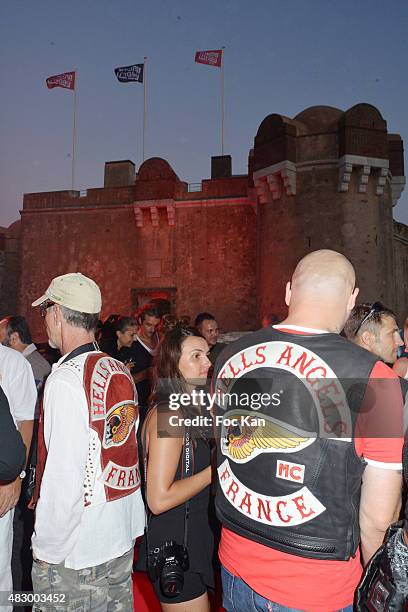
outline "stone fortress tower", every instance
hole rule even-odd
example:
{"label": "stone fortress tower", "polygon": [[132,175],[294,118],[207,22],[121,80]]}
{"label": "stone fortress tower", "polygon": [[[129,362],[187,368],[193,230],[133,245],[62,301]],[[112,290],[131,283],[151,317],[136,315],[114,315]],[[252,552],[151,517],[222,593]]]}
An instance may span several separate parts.
{"label": "stone fortress tower", "polygon": [[27,316],[36,340],[45,340],[43,323],[29,305],[56,275],[77,270],[89,275],[101,286],[103,297],[103,318],[112,313],[129,314],[148,301],[161,300],[173,311],[193,317],[201,310],[213,311],[224,331],[256,329],[265,313],[285,317],[284,289],[299,258],[312,250],[330,248],[343,252],[354,264],[360,289],[359,301],[382,301],[396,310],[401,321],[408,313],[408,227],[393,220],[392,211],[405,185],[402,139],[397,134],[388,134],[386,122],[376,108],[368,104],[358,104],[346,111],[324,106],[309,107],[292,119],[276,114],[269,115],[261,122],[248,158],[248,175],[232,175],[231,156],[212,157],[210,178],[190,186],[178,177],[167,161],[156,157],[145,161],[137,171],[132,161],[106,162],[104,187],[77,191],[65,191],[25,194],[20,221],[4,232],[3,246],[9,255],[0,271],[0,284],[5,285],[10,277],[18,288],[9,292],[6,300],[0,296],[0,316],[17,312]]}
{"label": "stone fortress tower", "polygon": [[[358,104],[345,112],[332,107],[319,106],[308,108],[292,119],[274,114],[265,118],[258,130],[249,163],[257,209],[258,265],[257,282],[258,314],[271,311],[283,316],[285,309],[282,293],[276,294],[276,286],[282,287],[301,256],[312,250],[330,248],[344,253],[352,262],[356,268],[360,302],[380,300],[396,308],[404,302],[397,295],[403,291],[407,297],[407,280],[396,276],[397,261],[407,256],[395,245],[394,236],[395,231],[392,213],[405,184],[402,140],[399,135],[387,133],[386,123],[377,109],[369,104]],[[408,302],[404,303],[408,315]]]}

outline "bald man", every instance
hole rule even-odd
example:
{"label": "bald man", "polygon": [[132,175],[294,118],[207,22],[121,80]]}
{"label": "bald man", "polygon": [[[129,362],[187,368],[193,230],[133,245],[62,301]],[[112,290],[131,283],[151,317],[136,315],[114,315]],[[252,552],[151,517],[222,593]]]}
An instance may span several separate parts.
{"label": "bald man", "polygon": [[380,545],[386,529],[398,514],[400,504],[402,437],[402,397],[397,377],[381,360],[338,335],[354,306],[358,292],[353,266],[342,254],[328,250],[321,250],[309,254],[300,261],[286,287],[287,318],[281,323],[246,336],[229,346],[215,366],[214,387],[223,401],[216,414],[219,424],[217,514],[223,525],[219,554],[221,562],[225,609],[244,612],[250,609],[305,610],[309,612],[352,611],[353,595],[362,573],[361,562],[366,563]]}

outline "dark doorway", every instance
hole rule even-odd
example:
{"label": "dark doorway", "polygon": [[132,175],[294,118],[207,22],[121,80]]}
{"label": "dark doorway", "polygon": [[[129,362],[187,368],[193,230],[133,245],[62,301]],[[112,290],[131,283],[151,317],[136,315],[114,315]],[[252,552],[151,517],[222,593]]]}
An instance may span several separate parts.
{"label": "dark doorway", "polygon": [[176,288],[172,288],[147,288],[133,289],[131,290],[132,310],[133,312],[138,310],[146,304],[151,303],[156,305],[161,316],[175,311],[175,306]]}

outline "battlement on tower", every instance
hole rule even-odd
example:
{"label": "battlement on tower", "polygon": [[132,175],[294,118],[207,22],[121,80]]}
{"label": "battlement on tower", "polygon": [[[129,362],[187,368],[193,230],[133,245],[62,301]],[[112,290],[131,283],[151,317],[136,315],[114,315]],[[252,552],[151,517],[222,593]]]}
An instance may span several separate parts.
{"label": "battlement on tower", "polygon": [[303,111],[292,119],[276,114],[267,116],[260,125],[255,139],[252,164],[254,186],[260,203],[279,199],[283,192],[289,196],[297,195],[298,173],[320,169],[337,168],[337,192],[348,192],[351,183],[356,181],[358,193],[366,193],[369,183],[375,184],[375,196],[382,196],[385,189],[390,189],[392,205],[395,206],[405,185],[403,149],[403,144],[400,136],[396,134],[388,134],[386,122],[376,107],[361,102],[344,112],[337,108],[325,106],[314,106]]}
{"label": "battlement on tower", "polygon": [[149,201],[173,200],[179,202],[186,202],[214,198],[247,197],[248,179],[246,175],[215,176],[215,178],[205,179],[193,186],[181,181],[168,162],[160,158],[152,158],[145,161],[135,174],[133,161],[106,162],[105,166],[105,183],[103,188],[92,188],[81,191],[71,190],[25,194],[23,204],[23,212],[33,211],[56,210],[75,208],[83,209],[91,207],[114,207],[127,206],[131,204],[137,205]]}

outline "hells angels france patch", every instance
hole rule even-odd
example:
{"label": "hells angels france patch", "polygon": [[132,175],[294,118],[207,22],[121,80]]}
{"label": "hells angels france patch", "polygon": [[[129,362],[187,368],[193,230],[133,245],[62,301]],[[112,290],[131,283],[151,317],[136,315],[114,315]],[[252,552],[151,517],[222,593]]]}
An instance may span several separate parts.
{"label": "hells angels france patch", "polygon": [[138,463],[138,455],[136,437],[136,429],[138,418],[138,411],[134,384],[128,369],[120,362],[104,354],[90,354],[86,361],[84,371],[84,386],[87,395],[89,410],[89,425],[97,433],[101,447],[101,467],[102,473],[99,479],[104,483],[106,496],[108,501],[128,495],[140,487],[140,473]]}

